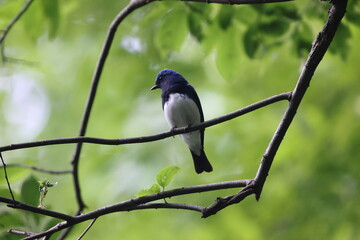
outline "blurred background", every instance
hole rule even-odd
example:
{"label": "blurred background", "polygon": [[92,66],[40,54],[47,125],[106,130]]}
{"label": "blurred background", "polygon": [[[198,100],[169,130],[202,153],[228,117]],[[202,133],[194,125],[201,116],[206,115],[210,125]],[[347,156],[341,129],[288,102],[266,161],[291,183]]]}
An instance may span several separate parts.
{"label": "blurred background", "polygon": [[[293,90],[313,40],[326,21],[329,3],[309,0],[294,2],[262,5],[242,6],[176,2],[155,2],[134,11],[119,27],[103,72],[88,127],[87,136],[106,138],[119,138],[149,135],[169,130],[161,106],[160,91],[149,91],[158,72],[164,68],[170,68],[179,72],[196,88],[201,101],[206,121],[273,95]],[[146,210],[112,214],[99,218],[84,239],[217,239],[360,239],[359,171],[360,167],[360,69],[357,65],[360,61],[360,1],[349,1],[347,13],[330,48],[315,73],[311,85],[277,154],[259,202],[251,196],[239,204],[231,206],[204,220],[199,213],[177,210]],[[0,72],[0,145],[45,139],[77,136],[92,77],[109,25],[118,12],[126,5],[128,1],[73,1],[41,0],[34,2],[13,28],[3,43],[3,52]],[[165,139],[157,142],[119,146],[84,145],[80,161],[80,179],[83,197],[89,211],[134,197],[139,190],[150,187],[155,181],[157,171],[173,164],[181,169],[167,189],[231,180],[254,178],[263,154],[287,106],[286,102],[280,102],[228,122],[205,129],[205,150],[214,168],[213,173],[197,175],[194,171],[190,153],[179,137]],[[46,180],[59,183],[56,187],[50,189],[43,203],[47,209],[72,214],[77,210],[71,174],[53,175],[16,167],[8,167],[8,173],[16,198],[32,205],[38,205],[39,194],[37,180]],[[75,145],[61,145],[5,152],[3,156],[7,164],[21,163],[52,170],[69,170]],[[5,232],[10,228],[33,232],[43,231],[57,222],[51,219],[8,208],[0,203],[0,239],[16,239],[20,237]],[[212,204],[216,198],[237,193],[238,189],[170,198],[169,202],[192,203],[206,206]],[[0,28],[4,29],[25,3],[19,0],[2,0],[0,4]],[[67,239],[76,239],[87,226],[88,221],[74,228]],[[0,195],[10,197],[2,169],[0,175]]]}

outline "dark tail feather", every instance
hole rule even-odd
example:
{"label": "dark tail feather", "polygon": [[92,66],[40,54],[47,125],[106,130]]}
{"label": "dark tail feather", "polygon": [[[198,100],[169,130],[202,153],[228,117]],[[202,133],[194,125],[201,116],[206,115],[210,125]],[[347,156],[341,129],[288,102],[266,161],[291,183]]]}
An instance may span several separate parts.
{"label": "dark tail feather", "polygon": [[202,173],[203,171],[207,172],[211,172],[213,169],[205,154],[205,153],[202,149],[200,155],[201,156],[196,155],[195,153],[190,150],[193,158],[195,170],[198,174]]}

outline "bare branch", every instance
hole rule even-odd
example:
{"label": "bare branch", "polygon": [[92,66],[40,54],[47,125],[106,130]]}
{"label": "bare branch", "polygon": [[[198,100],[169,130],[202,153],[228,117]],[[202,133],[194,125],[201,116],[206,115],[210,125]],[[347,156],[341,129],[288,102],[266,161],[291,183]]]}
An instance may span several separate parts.
{"label": "bare branch", "polygon": [[313,44],[307,60],[299,78],[288,107],[264,154],[255,179],[237,194],[233,196],[231,196],[217,200],[217,202],[207,209],[203,215],[203,217],[209,216],[226,207],[231,204],[238,203],[246,197],[254,193],[257,200],[259,200],[263,186],[267,177],[276,153],[289,127],[304,96],[316,69],[326,52],[346,11],[347,0],[332,0],[333,4],[330,9],[327,21],[324,27]]}
{"label": "bare branch", "polygon": [[[147,203],[166,198],[183,195],[210,191],[226,189],[233,188],[245,187],[252,180],[237,180],[235,181],[231,181],[201,185],[188,187],[184,187],[161,192],[156,194],[149,195],[124,201],[119,203],[103,207],[87,213],[73,217],[69,216],[71,219],[60,223],[51,228],[46,231],[24,238],[24,240],[36,239],[42,237],[51,235],[56,232],[60,231],[64,229],[69,228],[76,224],[86,221],[94,219],[104,215],[116,212],[130,211],[135,210],[153,208],[160,208],[183,209],[196,211],[201,212],[205,209],[200,206],[184,204],[170,203],[159,203],[147,204]],[[1,202],[3,198],[0,197]],[[11,201],[9,198],[7,201]]]}
{"label": "bare branch", "polygon": [[279,94],[260,101],[230,113],[211,120],[206,121],[199,124],[188,127],[177,128],[170,131],[165,132],[158,134],[146,136],[130,138],[112,139],[108,139],[88,137],[82,137],[64,138],[44,140],[14,144],[4,146],[0,147],[0,152],[28,148],[52,145],[68,144],[81,143],[87,143],[109,145],[119,145],[150,142],[159,140],[176,135],[190,132],[206,128],[228,121],[246,114],[279,101],[289,100],[291,97],[291,92],[287,92],[285,93]]}
{"label": "bare branch", "polygon": [[0,202],[7,203],[9,204],[7,206],[11,208],[24,210],[42,215],[48,216],[68,221],[71,221],[75,218],[69,215],[53,211],[42,208],[35,207],[24,203],[0,196]]}
{"label": "bare branch", "polygon": [[[104,45],[97,64],[92,80],[92,82],[85,109],[83,115],[81,125],[79,132],[79,136],[85,136],[86,131],[88,124],[90,115],[95,98],[96,93],[97,89],[104,66],[117,29],[122,20],[135,10],[150,2],[151,1],[138,0],[136,1],[132,0],[115,18],[111,24],[108,30]],[[75,192],[76,197],[78,205],[78,212],[81,212],[85,205],[81,195],[81,192],[79,180],[78,171],[80,155],[82,147],[82,142],[78,142],[75,150],[73,158],[71,162],[73,166],[73,177]]]}
{"label": "bare branch", "polygon": [[187,204],[169,203],[151,203],[147,204],[142,204],[135,207],[131,209],[126,210],[129,211],[146,209],[178,209],[195,211],[199,212],[203,212],[204,209],[205,208],[200,206]]}
{"label": "bare branch", "polygon": [[97,219],[98,218],[94,218],[90,223],[83,233],[81,234],[77,240],[80,240],[89,230],[93,225]]}
{"label": "bare branch", "polygon": [[34,0],[28,0],[24,5],[17,15],[16,15],[4,30],[2,30],[2,34],[0,36],[0,49],[1,55],[3,62],[7,59],[6,58],[4,52],[4,42],[7,35],[11,29],[15,24],[27,10],[30,6]]}
{"label": "bare branch", "polygon": [[[64,170],[60,171],[44,169],[45,168],[41,168],[34,166],[32,166],[20,163],[12,163],[5,165],[9,168],[10,167],[17,167],[24,168],[28,169],[45,173],[54,174],[68,174],[73,172],[70,170]],[[0,167],[2,167],[1,165]]]}
{"label": "bare branch", "polygon": [[3,166],[5,178],[8,186],[9,191],[13,201],[15,202],[15,200],[12,190],[8,177],[6,167],[5,161],[4,161],[1,153],[0,151],[0,156]]}
{"label": "bare branch", "polygon": [[10,229],[6,232],[20,235],[30,236],[35,235],[35,233],[29,232],[18,230],[12,229]]}
{"label": "bare branch", "polygon": [[209,3],[228,4],[232,5],[249,4],[257,4],[274,3],[283,2],[294,1],[292,0],[180,0],[183,1],[196,2]]}

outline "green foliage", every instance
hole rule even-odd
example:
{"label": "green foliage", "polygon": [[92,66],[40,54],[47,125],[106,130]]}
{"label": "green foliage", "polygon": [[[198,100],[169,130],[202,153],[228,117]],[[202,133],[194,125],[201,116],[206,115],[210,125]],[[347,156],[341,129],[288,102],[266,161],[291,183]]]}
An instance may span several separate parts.
{"label": "green foliage", "polygon": [[136,195],[136,197],[140,197],[152,194],[159,193],[160,191],[160,187],[164,190],[166,186],[168,186],[172,181],[174,177],[177,173],[179,171],[179,167],[175,166],[169,166],[162,169],[158,172],[156,176],[157,184],[156,183],[151,186],[151,187],[147,189],[143,189],[139,191]]}
{"label": "green foliage", "polygon": [[[312,42],[325,23],[329,2],[308,0],[274,4],[244,6],[158,1],[133,12],[119,27],[101,78],[86,135],[95,137],[116,138],[148,135],[169,130],[163,115],[160,96],[149,92],[158,71],[165,67],[180,71],[197,90],[204,110],[205,119],[211,119],[275,94],[293,89]],[[84,238],[93,239],[140,239],[144,238],[213,240],[218,239],[310,239],[360,239],[359,173],[360,113],[359,80],[360,70],[356,65],[360,60],[359,1],[351,0],[341,27],[319,67],[299,110],[276,156],[260,202],[250,198],[205,220],[197,213],[173,210],[150,210],[111,214],[96,222]],[[92,76],[109,24],[128,1],[35,1],[5,39],[5,52],[8,57],[26,60],[32,64],[10,63],[0,67],[0,145],[77,135]],[[111,146],[84,144],[80,159],[79,172],[82,194],[89,211],[132,198],[144,186],[152,186],[138,193],[138,197],[159,192],[170,183],[178,187],[254,177],[261,158],[286,108],[286,103],[279,103],[205,130],[205,151],[214,168],[212,173],[199,175],[194,172],[189,151],[183,142],[177,137],[151,143]],[[70,169],[74,146],[69,144],[4,152],[3,156],[6,163],[23,163],[53,170]],[[19,239],[6,231],[11,228],[37,233],[51,227],[59,220],[9,208],[4,204],[0,204],[0,239]],[[15,167],[8,167],[8,174],[16,199],[34,206],[39,206],[39,179],[50,179],[48,174]],[[77,207],[72,180],[69,175],[51,175],[52,181],[62,182],[46,196],[46,203],[51,203],[51,210],[73,214]],[[209,206],[219,197],[235,194],[238,190],[228,190],[171,198],[172,202],[195,204]],[[0,9],[0,29],[4,29],[25,2],[18,0],[2,2]],[[165,174],[158,181],[153,178],[164,165],[175,165],[181,167],[175,178]],[[0,169],[0,196],[10,197],[2,169]],[[69,233],[69,239],[77,239],[85,227],[80,226]],[[37,134],[29,135],[28,131],[20,131],[26,125],[31,130],[38,126]],[[124,42],[130,38],[130,47],[141,47],[135,52]],[[44,95],[40,105],[35,99],[39,95]],[[42,115],[40,110],[46,106],[48,115]]]}
{"label": "green foliage", "polygon": [[48,22],[49,36],[50,39],[54,39],[56,36],[57,32],[59,28],[60,18],[59,5],[58,0],[41,0],[41,3],[44,15],[46,18]]}
{"label": "green foliage", "polygon": [[145,196],[158,193],[161,191],[160,188],[161,187],[157,184],[153,184],[150,188],[146,189],[143,189],[139,191],[136,195],[137,198],[144,196]]}
{"label": "green foliage", "polygon": [[174,9],[166,14],[163,18],[158,27],[156,32],[155,39],[155,45],[160,53],[161,53],[163,57],[167,57],[171,51],[178,51],[183,43],[186,37],[188,32],[186,20],[184,16],[184,11],[180,9]]}
{"label": "green foliage", "polygon": [[179,171],[179,167],[173,166],[168,166],[159,171],[159,172],[156,177],[157,182],[163,189],[170,184],[174,177],[177,173]]}

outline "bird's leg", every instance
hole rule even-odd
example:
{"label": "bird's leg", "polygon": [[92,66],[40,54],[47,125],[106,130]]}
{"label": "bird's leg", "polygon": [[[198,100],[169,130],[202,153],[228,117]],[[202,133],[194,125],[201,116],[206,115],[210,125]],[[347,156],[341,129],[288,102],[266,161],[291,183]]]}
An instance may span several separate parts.
{"label": "bird's leg", "polygon": [[173,127],[172,127],[170,131],[172,134],[173,138],[175,138],[175,136],[173,132],[174,132],[174,129],[178,128],[175,126]]}

